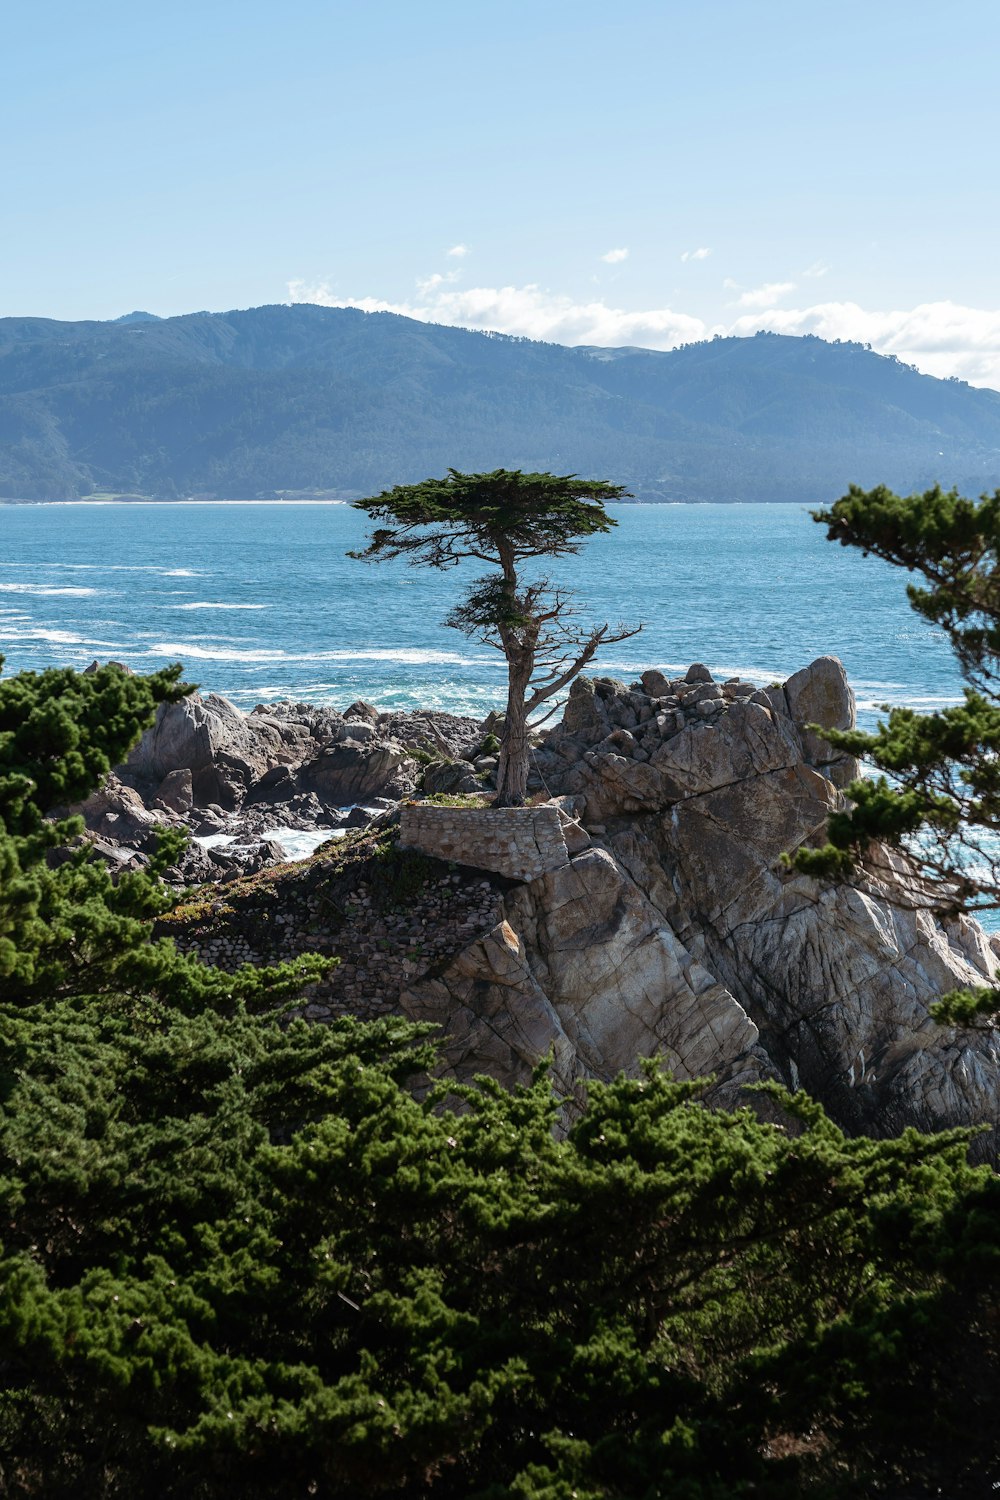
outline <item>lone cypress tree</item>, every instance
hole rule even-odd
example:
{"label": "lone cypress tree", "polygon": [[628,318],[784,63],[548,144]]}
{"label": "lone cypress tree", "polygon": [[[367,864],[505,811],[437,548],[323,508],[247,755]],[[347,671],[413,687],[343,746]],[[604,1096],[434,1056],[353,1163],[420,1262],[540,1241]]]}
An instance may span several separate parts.
{"label": "lone cypress tree", "polygon": [[368,562],[405,557],[413,564],[445,569],[474,557],[497,570],[476,581],[444,622],[504,652],[508,669],[508,697],[497,774],[497,806],[523,806],[527,790],[530,717],[542,704],[563,690],[592,659],[600,646],[618,642],[638,633],[641,626],[579,625],[570,595],[543,577],[524,580],[523,565],[533,559],[576,553],[589,536],[609,531],[617,522],[606,513],[603,502],[623,498],[628,491],[607,481],[500,469],[491,473],[465,474],[450,469],[445,477],[397,487],[354,503],[376,521],[392,523],[374,529],[366,549],[348,554]]}

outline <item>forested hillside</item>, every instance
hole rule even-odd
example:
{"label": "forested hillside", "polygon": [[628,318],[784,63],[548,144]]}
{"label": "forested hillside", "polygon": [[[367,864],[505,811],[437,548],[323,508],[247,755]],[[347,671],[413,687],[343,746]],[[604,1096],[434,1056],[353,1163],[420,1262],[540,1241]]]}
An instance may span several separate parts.
{"label": "forested hillside", "polygon": [[824,502],[836,498],[849,483],[886,482],[904,492],[939,482],[976,492],[1000,484],[1000,394],[926,376],[858,345],[762,334],[750,339],[719,339],[666,353],[635,349],[568,348],[418,322],[387,313],[297,305],[159,319],[138,313],[113,322],[65,323],[42,319],[0,319],[0,498],[66,499],[104,491],[174,499],[192,495],[247,499],[306,489],[350,497],[454,467],[481,471],[501,466],[604,474],[626,484],[640,500]]}

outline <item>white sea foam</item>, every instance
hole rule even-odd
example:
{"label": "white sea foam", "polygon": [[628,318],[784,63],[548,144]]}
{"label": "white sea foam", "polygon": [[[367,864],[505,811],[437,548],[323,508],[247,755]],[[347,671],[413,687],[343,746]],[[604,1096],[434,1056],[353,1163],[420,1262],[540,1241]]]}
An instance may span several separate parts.
{"label": "white sea foam", "polygon": [[211,660],[254,662],[282,661],[292,664],[331,662],[345,663],[367,661],[376,661],[406,665],[495,665],[493,657],[470,657],[451,652],[417,648],[398,650],[337,650],[299,654],[278,650],[249,649],[229,651],[193,646],[184,642],[164,643],[160,642],[145,648],[149,655],[176,654]]}
{"label": "white sea foam", "polygon": [[962,701],[961,695],[932,695],[908,693],[904,687],[895,684],[878,690],[870,695],[855,693],[858,710],[874,713],[884,712],[885,708],[902,707],[908,708],[920,713],[932,713],[942,709],[954,706]]}
{"label": "white sea foam", "polygon": [[145,654],[152,656],[167,656],[203,660],[252,663],[257,662],[294,661],[303,659],[289,656],[281,650],[222,650],[192,645],[184,642],[165,643],[161,642],[145,647]]}
{"label": "white sea foam", "polygon": [[229,603],[198,601],[172,605],[165,605],[160,607],[189,611],[217,610],[230,611],[255,611],[269,609],[269,605],[261,603]]}
{"label": "white sea foam", "polygon": [[[321,845],[333,839],[341,839],[346,835],[347,829],[302,830],[281,825],[264,831],[259,837],[271,840],[279,845],[286,859],[293,862],[308,858]],[[237,836],[222,834],[194,836],[192,841],[207,850],[227,847],[242,840]]]}
{"label": "white sea foam", "polygon": [[18,628],[8,629],[5,622],[0,622],[0,640],[9,641],[17,640],[34,641],[42,641],[54,644],[121,651],[125,649],[117,643],[86,638],[70,632],[40,627]]}
{"label": "white sea foam", "polygon": [[403,650],[383,649],[334,650],[300,658],[301,660],[358,661],[380,661],[410,665],[494,665],[498,659],[491,656],[477,656],[429,648],[408,648]]}
{"label": "white sea foam", "polygon": [[98,590],[89,587],[67,586],[52,586],[36,584],[6,583],[0,583],[0,592],[7,593],[16,593],[47,597],[54,596],[88,596],[98,594]]}
{"label": "white sea foam", "polygon": [[56,570],[70,571],[124,572],[151,573],[163,576],[196,577],[211,576],[204,573],[186,569],[167,570],[158,564],[131,565],[104,563],[74,563],[47,561],[42,565],[33,561],[0,561],[0,567],[9,568],[29,568],[36,572]]}
{"label": "white sea foam", "polygon": [[346,836],[347,829],[303,830],[281,826],[266,830],[263,836],[278,843],[288,860],[296,861],[308,858],[321,845],[332,839],[339,839]]}

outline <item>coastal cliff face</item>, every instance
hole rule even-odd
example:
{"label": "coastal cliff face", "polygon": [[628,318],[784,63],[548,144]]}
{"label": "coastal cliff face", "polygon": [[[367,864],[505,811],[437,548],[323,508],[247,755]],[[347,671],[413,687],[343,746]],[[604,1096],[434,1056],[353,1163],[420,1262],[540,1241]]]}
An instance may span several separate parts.
{"label": "coastal cliff face", "polygon": [[[908,898],[905,862],[889,857],[853,885],[823,885],[786,869],[780,855],[818,836],[856,768],[805,725],[849,726],[854,702],[839,661],[826,657],[776,687],[716,681],[699,665],[678,680],[648,671],[637,684],[582,678],[575,683],[562,722],[536,747],[537,780],[561,820],[564,848],[534,880],[485,858],[477,813],[462,844],[460,812],[449,812],[449,863],[425,859],[424,884],[397,910],[375,900],[377,859],[361,862],[358,894],[348,896],[335,845],[310,862],[228,885],[216,916],[178,917],[167,929],[222,962],[265,961],[315,945],[343,956],[345,976],[305,1002],[315,1018],[364,1008],[365,975],[376,977],[379,1008],[442,1026],[444,1072],[461,1079],[486,1071],[507,1083],[525,1081],[540,1058],[551,1054],[555,1082],[570,1092],[580,1079],[637,1071],[644,1057],[659,1056],[679,1079],[713,1075],[712,1100],[724,1107],[747,1101],[744,1086],[771,1078],[810,1091],[846,1129],[882,1134],[976,1123],[989,1127],[975,1149],[993,1157],[1000,1100],[1000,1040],[994,1033],[940,1028],[927,1009],[944,991],[992,978],[995,955],[980,927],[965,919],[943,926]],[[107,839],[132,811],[143,839],[153,818],[201,828],[344,822],[335,801],[385,799],[373,828],[390,841],[398,816],[390,801],[413,786],[420,747],[441,742],[461,778],[472,776],[483,728],[468,721],[381,715],[361,704],[344,714],[279,704],[245,717],[220,700],[204,699],[166,710],[112,787],[91,801],[90,821]],[[323,927],[333,888],[340,920]],[[447,940],[434,940],[446,912]]]}
{"label": "coastal cliff face", "polygon": [[[879,1134],[973,1123],[991,1127],[979,1149],[991,1155],[1000,1099],[1000,1046],[996,1035],[941,1028],[928,1018],[928,1006],[948,989],[985,982],[995,972],[995,953],[978,925],[963,918],[945,928],[907,897],[905,863],[889,859],[856,885],[821,885],[782,866],[780,855],[819,835],[854,768],[804,725],[850,726],[854,702],[839,662],[823,657],[781,687],[758,691],[739,683],[713,684],[699,666],[674,683],[647,672],[641,690],[610,680],[578,681],[563,721],[538,755],[543,776],[594,842],[558,869],[508,894],[504,922],[480,948],[478,970],[469,956],[402,998],[409,1014],[434,1017],[450,1032],[448,1060],[461,1075],[503,1063],[495,1037],[517,1035],[507,1019],[526,1003],[539,1016],[547,1002],[557,1072],[562,1080],[634,1068],[640,1056],[661,1055],[680,1078],[712,1073],[719,1102],[733,1102],[743,1084],[771,1077],[811,1092],[845,1128]],[[522,1076],[539,1047],[536,1035],[500,1068],[509,1077]],[[502,977],[491,966],[501,946],[506,959]]]}

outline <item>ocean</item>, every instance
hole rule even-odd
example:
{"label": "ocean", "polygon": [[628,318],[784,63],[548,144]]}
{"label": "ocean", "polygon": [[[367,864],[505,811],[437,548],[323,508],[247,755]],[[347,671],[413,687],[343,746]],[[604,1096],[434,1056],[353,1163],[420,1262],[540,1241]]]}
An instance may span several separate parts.
{"label": "ocean", "polygon": [[[499,653],[442,625],[462,586],[484,570],[476,563],[441,572],[399,564],[365,565],[345,555],[365,542],[367,518],[344,504],[241,503],[0,505],[0,645],[7,673],[116,658],[140,672],[181,660],[186,678],[247,708],[279,698],[344,706],[361,697],[382,709],[428,707],[481,716],[504,701],[504,662]],[[856,691],[861,723],[871,725],[886,702],[928,710],[959,698],[962,685],[944,638],[916,618],[905,600],[907,574],[830,542],[805,508],[785,505],[613,506],[616,530],[587,543],[577,556],[553,560],[548,574],[577,592],[581,620],[642,622],[642,634],[606,651],[591,670],[628,680],[652,665],[672,671],[702,660],[720,677],[739,675],[763,683],[780,680],[823,653],[841,657]]]}

